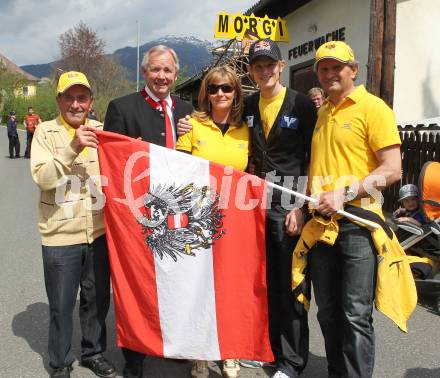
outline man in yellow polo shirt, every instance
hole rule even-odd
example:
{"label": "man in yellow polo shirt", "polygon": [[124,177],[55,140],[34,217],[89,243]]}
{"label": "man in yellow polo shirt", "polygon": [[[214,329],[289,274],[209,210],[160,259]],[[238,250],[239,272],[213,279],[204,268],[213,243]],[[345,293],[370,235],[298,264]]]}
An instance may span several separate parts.
{"label": "man in yellow polo shirt", "polygon": [[[318,196],[317,211],[324,216],[331,216],[346,203],[372,211],[382,216],[380,191],[401,178],[400,140],[393,112],[381,99],[367,92],[363,85],[355,86],[355,80],[358,73],[358,66],[351,48],[343,41],[331,41],[322,45],[316,52],[315,70],[321,85],[328,97],[320,109],[312,140],[309,187],[312,194]],[[318,318],[324,338],[328,362],[328,375],[332,377],[371,377],[373,373],[375,348],[372,315],[376,276],[376,252],[370,236],[370,231],[342,218],[339,223],[339,233],[334,246],[320,243],[309,252],[308,260],[318,311]]]}
{"label": "man in yellow polo shirt", "polygon": [[70,71],[62,74],[59,79],[56,99],[60,114],[56,119],[43,123],[36,129],[32,144],[31,163],[31,174],[40,191],[39,212],[39,228],[41,236],[45,284],[49,305],[49,339],[48,343],[49,363],[53,370],[50,376],[54,378],[69,378],[72,364],[75,360],[71,347],[73,328],[73,313],[77,299],[77,294],[80,286],[79,315],[82,329],[81,350],[81,365],[92,370],[98,377],[114,377],[116,374],[114,366],[104,358],[103,353],[106,349],[106,319],[110,302],[110,281],[109,262],[105,234],[103,206],[99,206],[99,195],[101,191],[99,163],[96,149],[98,141],[94,129],[102,126],[99,122],[87,119],[93,100],[91,88],[86,76],[80,72]]}

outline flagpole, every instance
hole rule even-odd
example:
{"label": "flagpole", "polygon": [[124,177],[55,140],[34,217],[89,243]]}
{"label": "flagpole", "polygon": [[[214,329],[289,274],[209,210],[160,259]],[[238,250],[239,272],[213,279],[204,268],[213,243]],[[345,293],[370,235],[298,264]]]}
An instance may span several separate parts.
{"label": "flagpole", "polygon": [[140,58],[139,49],[140,31],[140,25],[139,20],[136,21],[137,25],[137,53],[136,72],[136,90],[138,93],[139,89],[139,63]]}
{"label": "flagpole", "polygon": [[[312,203],[316,204],[317,200],[314,198],[303,194],[299,192],[294,191],[268,181],[267,182],[267,186],[277,189],[281,191]],[[379,225],[366,219],[357,216],[343,210],[338,210],[336,213],[345,217],[363,224],[374,229],[380,228]]]}

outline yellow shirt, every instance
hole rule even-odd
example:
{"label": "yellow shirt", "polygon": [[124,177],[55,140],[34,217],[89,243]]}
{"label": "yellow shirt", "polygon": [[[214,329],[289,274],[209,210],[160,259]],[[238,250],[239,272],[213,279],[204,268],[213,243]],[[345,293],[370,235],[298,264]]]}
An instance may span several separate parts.
{"label": "yellow shirt", "polygon": [[[61,114],[60,115],[60,120],[61,122],[68,132],[72,140],[74,140],[73,139],[75,135],[75,131],[76,129],[69,125],[65,120]],[[81,153],[84,157],[87,156],[87,147],[85,147],[82,151]],[[85,125],[87,125],[87,123],[88,119],[85,120]]]}
{"label": "yellow shirt", "polygon": [[191,117],[192,130],[184,135],[180,136],[176,144],[176,149],[189,152],[194,155],[225,166],[231,166],[235,169],[242,171],[246,169],[248,163],[249,147],[249,133],[248,128],[244,123],[240,125],[231,125],[224,135],[211,119],[204,122],[199,121]]}
{"label": "yellow shirt", "polygon": [[[354,91],[335,107],[328,99],[319,109],[317,121],[312,139],[310,173],[309,188],[312,194],[343,187],[366,177],[379,166],[375,153],[379,150],[389,146],[401,144],[393,111],[379,98],[367,92],[363,85],[356,87]],[[363,207],[381,214],[381,205],[367,204],[360,199],[356,199],[350,204]]]}
{"label": "yellow shirt", "polygon": [[266,140],[272,127],[280,110],[285,97],[286,87],[282,87],[280,91],[276,96],[269,98],[263,98],[260,93],[259,108],[262,124]]}

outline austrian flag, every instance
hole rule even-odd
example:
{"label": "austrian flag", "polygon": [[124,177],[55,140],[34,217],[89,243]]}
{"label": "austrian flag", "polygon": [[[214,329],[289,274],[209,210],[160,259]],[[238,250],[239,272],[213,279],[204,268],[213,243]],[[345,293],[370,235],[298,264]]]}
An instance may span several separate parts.
{"label": "austrian flag", "polygon": [[118,345],[150,355],[174,358],[214,360],[237,358],[268,361],[274,360],[269,341],[266,279],[265,224],[266,185],[263,180],[199,158],[113,133],[97,131],[100,143],[98,149],[104,193],[106,198],[105,213],[106,229],[110,258],[116,317]]}

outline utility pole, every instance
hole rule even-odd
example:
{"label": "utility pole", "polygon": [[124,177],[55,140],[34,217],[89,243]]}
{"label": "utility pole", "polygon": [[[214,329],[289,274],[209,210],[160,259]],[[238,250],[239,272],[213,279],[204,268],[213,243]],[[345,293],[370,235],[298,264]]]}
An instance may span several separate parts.
{"label": "utility pole", "polygon": [[367,81],[367,88],[369,92],[382,98],[391,108],[393,104],[394,90],[395,50],[396,26],[396,0],[370,0],[370,28],[369,51]]}
{"label": "utility pole", "polygon": [[136,21],[137,27],[137,52],[136,71],[136,90],[138,93],[139,89],[139,67],[140,63],[139,58],[140,60],[139,48],[140,30],[140,24],[138,20]]}
{"label": "utility pole", "polygon": [[369,92],[379,97],[380,97],[382,66],[382,54],[384,26],[384,0],[371,0],[370,5],[370,24],[369,47],[367,78],[367,88]]}
{"label": "utility pole", "polygon": [[396,40],[396,22],[397,4],[396,0],[389,0],[385,2],[384,17],[385,15],[383,50],[383,61],[381,78],[381,98],[391,107],[393,107],[394,93],[395,60]]}

